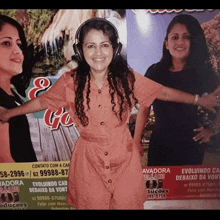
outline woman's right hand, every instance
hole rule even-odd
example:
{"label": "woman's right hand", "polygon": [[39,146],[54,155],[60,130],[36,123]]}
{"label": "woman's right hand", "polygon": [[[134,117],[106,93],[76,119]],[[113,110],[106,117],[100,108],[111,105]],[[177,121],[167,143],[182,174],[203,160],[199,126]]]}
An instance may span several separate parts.
{"label": "woman's right hand", "polygon": [[219,107],[220,105],[220,85],[214,92],[204,97],[200,97],[198,101],[198,104],[203,107],[213,112],[213,113],[217,113],[214,107]]}
{"label": "woman's right hand", "polygon": [[0,106],[0,123],[6,123],[9,119],[9,117],[7,115],[8,111],[9,110],[5,108]]}

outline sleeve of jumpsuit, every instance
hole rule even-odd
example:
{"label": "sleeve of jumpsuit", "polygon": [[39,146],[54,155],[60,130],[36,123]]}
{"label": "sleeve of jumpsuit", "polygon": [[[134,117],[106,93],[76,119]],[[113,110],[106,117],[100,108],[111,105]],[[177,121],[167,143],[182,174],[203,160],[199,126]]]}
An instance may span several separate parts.
{"label": "sleeve of jumpsuit", "polygon": [[[61,107],[63,107],[67,109],[69,108],[68,103],[68,98],[69,92],[73,92],[74,88],[73,77],[71,77],[72,72],[66,72],[51,86],[49,90],[44,93],[44,94],[40,96],[40,101],[46,104],[49,109],[54,112],[55,112]],[[73,91],[68,91],[71,90]]]}
{"label": "sleeve of jumpsuit", "polygon": [[145,106],[145,107],[149,107],[156,98],[157,98],[163,87],[164,86],[150,79],[143,76],[138,73],[134,72],[135,76],[134,91],[134,93],[137,99],[139,104]]}

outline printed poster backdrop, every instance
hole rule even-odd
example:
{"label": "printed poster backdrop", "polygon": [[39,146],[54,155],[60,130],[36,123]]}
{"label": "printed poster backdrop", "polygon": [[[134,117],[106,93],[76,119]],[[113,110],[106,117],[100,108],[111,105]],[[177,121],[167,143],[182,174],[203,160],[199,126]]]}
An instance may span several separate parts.
{"label": "printed poster backdrop", "polygon": [[[219,71],[219,53],[213,53],[219,50],[219,10],[187,9],[163,9],[129,10],[122,9],[76,10],[59,10],[55,9],[39,10],[28,9],[24,10],[0,10],[1,14],[7,15],[15,19],[21,24],[25,31],[30,50],[33,54],[33,62],[32,78],[23,100],[28,101],[43,93],[66,71],[78,65],[72,58],[74,54],[72,47],[75,39],[75,32],[82,22],[93,17],[103,17],[111,21],[118,28],[120,40],[123,45],[122,55],[128,60],[128,64],[136,71],[143,75],[149,66],[160,60],[162,53],[162,45],[168,24],[175,15],[182,13],[188,13],[196,17],[210,35],[210,40],[216,44],[212,52],[212,60],[217,72]],[[76,142],[80,134],[65,109],[61,108],[57,112],[45,111],[27,115],[30,127],[31,139],[38,162],[14,163],[0,163],[0,209],[73,209],[65,203],[66,197],[69,161]],[[219,158],[220,150],[217,146],[214,151],[208,150],[203,164],[196,166],[179,166],[147,167],[147,155],[151,129],[154,123],[154,116],[152,111],[149,121],[147,131],[143,139],[143,145],[145,149],[145,155],[142,160],[143,170],[148,195],[146,199],[150,200],[163,199],[219,199],[220,162]],[[128,124],[132,134],[134,130],[134,123],[138,109],[134,107]]]}
{"label": "printed poster backdrop", "polygon": [[[217,76],[219,77],[220,71],[220,16],[220,11],[211,9],[147,9],[135,10],[127,10],[126,18],[127,20],[127,29],[128,41],[127,56],[128,64],[135,70],[143,75],[152,64],[159,62],[162,56],[162,52],[163,42],[166,35],[166,31],[169,24],[174,17],[179,14],[188,14],[194,16],[200,23],[205,35],[211,58],[211,62]],[[145,178],[148,195],[147,200],[166,199],[219,199],[220,181],[219,164],[220,166],[220,137],[218,133],[213,139],[211,143],[206,146],[205,154],[202,163],[194,166],[187,166],[151,167],[143,166],[143,174]],[[154,126],[155,120],[154,115],[152,110],[149,117],[149,121],[144,131],[142,142],[145,148],[145,157],[142,159],[143,163],[147,164],[149,145],[149,140]],[[134,131],[135,114],[131,116],[132,131]],[[206,121],[210,121],[207,115],[205,117]]]}
{"label": "printed poster backdrop", "polygon": [[[67,181],[69,161],[76,142],[80,134],[65,109],[61,108],[56,113],[49,110],[27,115],[30,128],[31,139],[38,162],[22,163],[4,163],[0,164],[0,209],[73,209],[66,204]],[[25,10],[0,10],[1,14],[7,15],[15,19],[21,24],[25,31],[30,51],[33,55],[32,63],[33,63],[32,79],[26,93],[25,101],[31,100],[45,92],[63,73],[77,66],[77,64],[72,57],[74,54],[72,45],[75,41],[75,35],[77,28],[85,21],[94,17],[99,17],[108,19],[117,27],[120,39],[123,45],[122,56],[126,58],[127,37],[126,14],[126,10],[114,10],[110,9],[96,10],[53,10],[36,10],[29,9]]]}

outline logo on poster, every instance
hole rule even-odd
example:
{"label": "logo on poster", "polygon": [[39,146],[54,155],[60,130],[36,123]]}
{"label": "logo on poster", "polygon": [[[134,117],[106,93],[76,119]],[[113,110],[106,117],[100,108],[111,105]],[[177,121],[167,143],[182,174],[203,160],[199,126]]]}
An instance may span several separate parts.
{"label": "logo on poster", "polygon": [[[73,124],[73,122],[68,112],[67,111],[66,113],[64,108],[60,108],[55,112],[54,112],[49,109],[46,110],[44,114],[44,120],[45,124],[53,130],[54,130],[58,129],[59,125],[60,124],[64,126],[69,126]],[[47,90],[51,87],[51,82],[48,78],[44,77],[38,77],[33,81],[33,85],[34,87],[30,89],[28,93],[28,97],[30,100],[34,99],[38,96],[40,92],[43,92]]]}
{"label": "logo on poster", "polygon": [[18,202],[19,200],[19,196],[18,191],[19,193],[19,187],[1,187],[0,190],[0,204],[3,203],[11,203]]}
{"label": "logo on poster", "polygon": [[144,175],[145,179],[145,183],[147,191],[147,198],[150,199],[164,199],[166,198],[166,194],[169,193],[169,189],[163,189],[163,179],[165,179],[165,174],[156,174],[152,173],[150,174],[146,174]]}

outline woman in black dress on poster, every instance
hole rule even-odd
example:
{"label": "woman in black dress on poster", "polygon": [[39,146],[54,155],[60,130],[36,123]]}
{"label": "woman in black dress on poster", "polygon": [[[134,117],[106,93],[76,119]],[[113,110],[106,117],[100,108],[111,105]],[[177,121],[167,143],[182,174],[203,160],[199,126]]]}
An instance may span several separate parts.
{"label": "woman in black dress on poster", "polygon": [[[24,97],[26,96],[25,91],[29,84],[31,76],[31,71],[27,47],[27,44],[24,32],[22,28],[18,22],[11,18],[0,14],[0,106],[2,106],[10,109],[22,104],[22,101],[17,93],[11,89],[11,84],[13,84],[18,93]],[[8,123],[0,124],[0,163],[25,162],[33,162],[37,160],[32,144],[30,136],[29,126],[26,115],[22,115],[11,118]]]}
{"label": "woman in black dress on poster", "polygon": [[[149,67],[145,76],[163,85],[201,96],[205,94],[213,92],[219,85],[219,78],[214,72],[211,67],[208,49],[203,31],[198,21],[192,16],[183,14],[175,16],[168,27],[163,47],[163,55],[161,61]],[[148,157],[148,166],[179,165],[197,165],[202,164],[206,144],[215,133],[216,129],[202,127],[201,114],[199,114],[198,107],[180,103],[166,102],[159,100],[155,100],[153,104],[153,108],[155,115],[155,130],[152,135],[150,142]],[[141,106],[138,113],[136,124],[134,140],[143,153],[140,141],[150,110]],[[218,115],[208,112],[209,116],[214,120],[218,121]],[[218,127],[217,123],[214,125]]]}

